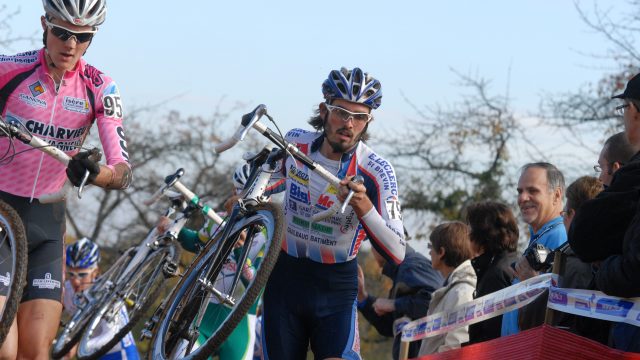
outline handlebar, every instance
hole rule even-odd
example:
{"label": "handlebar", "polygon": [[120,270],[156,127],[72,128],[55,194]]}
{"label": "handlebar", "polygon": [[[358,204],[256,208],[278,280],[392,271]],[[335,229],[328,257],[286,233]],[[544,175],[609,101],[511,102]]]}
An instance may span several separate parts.
{"label": "handlebar", "polygon": [[166,177],[164,182],[165,184],[159,189],[148,199],[143,201],[145,205],[150,206],[163,196],[168,196],[172,197],[173,192],[167,190],[172,187],[176,190],[188,201],[195,206],[201,209],[202,213],[208,217],[219,225],[222,224],[223,220],[210,206],[201,202],[199,197],[182,184],[179,180],[184,174],[184,169],[180,168],[173,174]]}
{"label": "handlebar", "polygon": [[[259,121],[262,116],[267,115],[266,105],[260,104],[251,112],[243,116],[240,125],[233,136],[223,141],[215,147],[215,152],[220,153],[227,150],[235,145],[245,137],[248,132],[252,128],[256,130],[296,159],[301,162],[328,182],[336,187],[340,187],[340,180],[334,175],[300,151],[296,146],[285,141],[281,136],[270,129]],[[337,200],[333,206],[328,209],[312,215],[311,219],[314,223],[335,215],[343,205]],[[349,198],[344,202],[348,203]]]}
{"label": "handlebar", "polygon": [[[61,150],[56,147],[24,130],[12,123],[6,122],[4,118],[0,117],[0,135],[4,135],[15,138],[25,144],[41,151],[56,159],[66,167],[72,158]],[[56,193],[42,195],[37,199],[42,203],[50,203],[65,200],[66,196],[73,186],[68,178],[62,188]],[[78,197],[80,199],[90,173],[86,170],[81,184],[78,190]],[[99,161],[102,155],[100,150],[94,148],[89,151],[91,153],[90,158],[95,161]]]}

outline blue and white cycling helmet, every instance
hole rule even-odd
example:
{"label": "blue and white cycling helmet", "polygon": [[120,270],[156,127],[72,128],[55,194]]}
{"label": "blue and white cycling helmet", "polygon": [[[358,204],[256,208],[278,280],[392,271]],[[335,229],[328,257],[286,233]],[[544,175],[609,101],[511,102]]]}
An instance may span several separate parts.
{"label": "blue and white cycling helmet", "polygon": [[237,193],[241,192],[243,190],[246,183],[249,177],[250,173],[250,167],[249,163],[244,163],[236,168],[232,178],[233,184],[235,188]]}
{"label": "blue and white cycling helmet", "polygon": [[107,10],[106,4],[106,0],[43,0],[44,11],[49,15],[64,21],[80,26],[90,26],[97,27],[103,23],[105,19]]}
{"label": "blue and white cycling helmet", "polygon": [[93,242],[84,236],[83,238],[72,244],[67,246],[66,251],[66,264],[68,267],[85,269],[97,266],[100,259],[100,254],[99,247]]}
{"label": "blue and white cycling helmet", "polygon": [[372,109],[376,109],[380,106],[382,97],[381,84],[378,80],[358,68],[350,70],[343,67],[339,70],[332,70],[327,78],[322,85],[322,92],[327,102],[334,99],[341,99],[366,105]]}

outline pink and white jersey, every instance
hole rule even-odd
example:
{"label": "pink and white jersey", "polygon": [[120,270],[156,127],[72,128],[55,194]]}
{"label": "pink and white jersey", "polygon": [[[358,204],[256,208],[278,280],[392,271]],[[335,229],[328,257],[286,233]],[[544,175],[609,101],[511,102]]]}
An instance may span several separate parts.
{"label": "pink and white jersey", "polygon": [[[112,79],[81,59],[74,70],[66,72],[57,92],[54,81],[48,71],[48,66],[45,59],[45,50],[41,49],[12,56],[0,55],[0,113],[7,122],[20,123],[27,130],[72,156],[78,152],[94,121],[96,121],[107,166],[112,167],[119,163],[129,163],[124,130],[122,124],[123,111],[118,87]],[[55,159],[16,140],[14,142],[16,155],[11,162],[0,166],[0,191],[19,196],[36,198],[44,194],[56,193],[66,181],[65,167]],[[13,150],[9,149],[10,144],[8,138],[0,137],[0,154],[12,154]]]}
{"label": "pink and white jersey", "polygon": [[[368,197],[375,207],[359,219],[350,205],[343,214],[338,213],[328,219],[318,222],[311,221],[312,215],[331,207],[337,199],[337,189],[291,157],[287,158],[283,170],[286,177],[286,193],[284,203],[286,218],[286,232],[282,247],[289,255],[300,258],[307,258],[320,263],[337,263],[349,261],[355,258],[364,239],[369,238],[372,242],[372,246],[390,262],[399,263],[403,261],[405,250],[404,233],[395,172],[391,164],[371,150],[368,146],[361,142],[351,151],[342,155],[342,160],[333,162],[321,156],[319,149],[323,139],[322,133],[295,129],[288,132],[285,137],[287,141],[296,144],[299,149],[341,179],[346,176],[363,175]],[[276,191],[285,189],[281,184]]]}

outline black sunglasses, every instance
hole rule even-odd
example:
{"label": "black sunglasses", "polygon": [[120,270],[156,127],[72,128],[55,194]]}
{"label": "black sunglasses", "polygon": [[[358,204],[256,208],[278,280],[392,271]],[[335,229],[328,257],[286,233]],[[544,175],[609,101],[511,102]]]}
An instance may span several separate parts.
{"label": "black sunglasses", "polygon": [[91,40],[95,34],[96,30],[92,30],[79,32],[75,32],[62,26],[54,24],[50,22],[45,20],[45,23],[50,30],[52,34],[62,41],[66,41],[72,37],[74,37],[78,43],[83,43],[87,42]]}

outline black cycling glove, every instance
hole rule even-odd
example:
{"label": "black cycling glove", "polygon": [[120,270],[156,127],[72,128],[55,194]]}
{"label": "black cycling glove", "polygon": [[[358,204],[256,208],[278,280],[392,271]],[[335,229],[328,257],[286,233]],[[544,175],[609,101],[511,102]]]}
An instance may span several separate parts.
{"label": "black cycling glove", "polygon": [[91,183],[95,180],[97,176],[100,171],[100,167],[98,163],[94,161],[89,158],[90,154],[89,152],[80,152],[72,157],[68,164],[66,171],[67,176],[73,185],[77,187],[81,184],[83,178],[86,171],[89,171],[89,175],[87,183]]}

